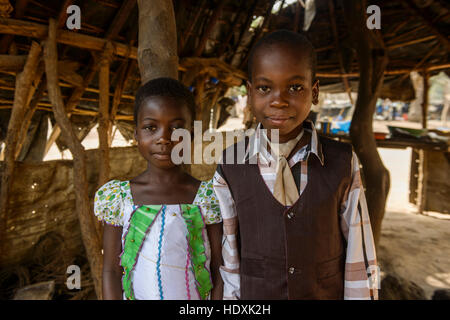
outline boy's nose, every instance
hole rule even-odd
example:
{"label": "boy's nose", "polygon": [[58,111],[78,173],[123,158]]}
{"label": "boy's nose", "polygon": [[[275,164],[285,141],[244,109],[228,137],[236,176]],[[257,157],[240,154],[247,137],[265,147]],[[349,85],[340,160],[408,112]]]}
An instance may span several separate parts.
{"label": "boy's nose", "polygon": [[281,90],[274,90],[273,94],[273,98],[270,104],[271,107],[280,108],[287,107],[288,105],[288,103],[286,99],[285,99]]}

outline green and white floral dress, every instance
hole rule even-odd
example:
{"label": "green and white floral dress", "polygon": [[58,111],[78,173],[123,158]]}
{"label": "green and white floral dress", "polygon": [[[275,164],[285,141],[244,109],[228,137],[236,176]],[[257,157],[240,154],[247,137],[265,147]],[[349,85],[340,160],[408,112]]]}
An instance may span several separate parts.
{"label": "green and white floral dress", "polygon": [[208,299],[211,288],[210,267],[210,247],[206,231],[206,224],[220,223],[222,220],[218,201],[212,186],[212,181],[201,182],[195,198],[192,204],[150,205],[136,206],[132,198],[129,181],[111,180],[100,188],[96,193],[94,203],[94,212],[98,219],[112,225],[123,227],[122,236],[122,245],[121,264],[124,269],[123,283],[124,299],[150,300],[155,299]]}

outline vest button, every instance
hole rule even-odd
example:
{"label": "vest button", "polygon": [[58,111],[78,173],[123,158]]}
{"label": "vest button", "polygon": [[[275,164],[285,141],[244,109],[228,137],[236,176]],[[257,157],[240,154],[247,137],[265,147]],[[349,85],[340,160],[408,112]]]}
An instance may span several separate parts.
{"label": "vest button", "polygon": [[294,212],[288,212],[287,216],[290,220],[291,219],[295,216]]}
{"label": "vest button", "polygon": [[290,267],[288,271],[289,271],[290,274],[294,274],[295,270],[295,268],[294,267]]}

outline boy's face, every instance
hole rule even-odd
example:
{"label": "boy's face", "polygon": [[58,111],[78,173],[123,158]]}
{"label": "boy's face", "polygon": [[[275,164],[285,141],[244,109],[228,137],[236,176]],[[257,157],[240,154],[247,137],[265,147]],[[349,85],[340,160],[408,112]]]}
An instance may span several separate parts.
{"label": "boy's face", "polygon": [[318,104],[319,85],[318,80],[312,83],[312,73],[308,54],[305,50],[297,49],[284,45],[276,44],[260,48],[255,54],[253,59],[251,83],[247,81],[248,96],[251,107],[257,121],[262,123],[264,129],[279,129],[279,139],[282,143],[294,138],[300,133],[303,122],[309,114],[312,103]]}
{"label": "boy's face", "polygon": [[137,117],[137,123],[135,131],[135,138],[138,143],[138,150],[148,163],[159,168],[169,168],[175,166],[171,159],[171,152],[174,146],[181,141],[171,141],[172,132],[176,129],[181,128],[191,130],[192,117],[186,104],[174,98],[158,96],[146,98],[140,107]]}

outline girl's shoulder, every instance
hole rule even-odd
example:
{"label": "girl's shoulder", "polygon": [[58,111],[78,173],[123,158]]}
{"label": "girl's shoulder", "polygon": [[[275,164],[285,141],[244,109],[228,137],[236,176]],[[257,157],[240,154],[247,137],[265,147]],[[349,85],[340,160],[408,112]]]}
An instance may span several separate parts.
{"label": "girl's shoulder", "polygon": [[125,202],[132,202],[129,181],[114,180],[110,180],[98,189],[95,194],[94,201],[94,213],[98,219],[112,225],[123,226]]}
{"label": "girl's shoulder", "polygon": [[222,219],[218,200],[213,188],[212,180],[207,181],[202,181],[199,187],[193,204],[200,206],[202,212],[205,219],[205,224],[211,224],[218,223],[222,222]]}

